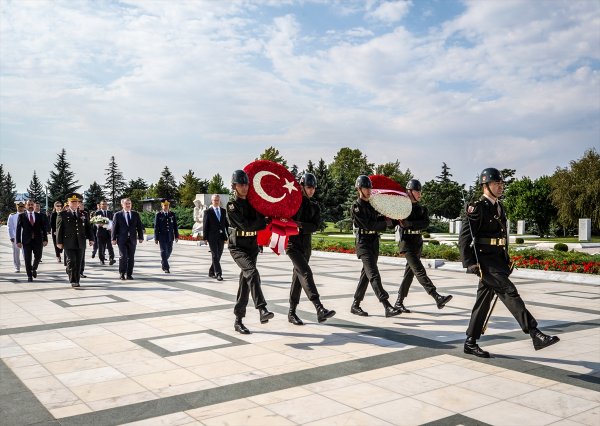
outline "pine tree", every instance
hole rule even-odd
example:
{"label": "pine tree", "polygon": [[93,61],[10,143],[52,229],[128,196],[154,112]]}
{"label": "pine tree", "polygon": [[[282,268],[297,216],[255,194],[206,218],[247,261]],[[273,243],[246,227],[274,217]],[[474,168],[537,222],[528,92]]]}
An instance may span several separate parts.
{"label": "pine tree", "polygon": [[50,178],[47,183],[50,201],[52,204],[56,201],[66,201],[67,195],[78,190],[82,185],[77,185],[78,181],[74,179],[74,174],[70,169],[70,164],[66,158],[66,150],[63,148],[60,154],[57,155],[57,160],[54,164],[54,171],[50,171]]}
{"label": "pine tree", "polygon": [[298,181],[301,176],[301,175],[296,164],[293,164],[290,170],[289,170],[290,172],[294,177]]}
{"label": "pine tree", "polygon": [[230,190],[226,187],[225,186],[222,177],[217,172],[217,174],[213,176],[209,183],[208,188],[208,193],[211,194],[226,194],[230,193]]}
{"label": "pine tree", "polygon": [[165,166],[157,183],[155,187],[156,193],[158,198],[165,198],[171,200],[176,200],[178,197],[177,185],[174,177],[167,166]]}
{"label": "pine tree", "polygon": [[35,202],[43,203],[41,202],[45,200],[45,193],[42,185],[38,178],[35,170],[34,170],[32,179],[27,190],[28,195],[28,199],[32,200]]}
{"label": "pine tree", "polygon": [[0,221],[6,221],[9,215],[15,211],[16,186],[9,172],[5,174],[3,169],[3,165],[0,163]]}
{"label": "pine tree", "polygon": [[122,173],[119,169],[114,156],[112,156],[107,169],[105,169],[107,178],[104,187],[105,188],[108,200],[112,205],[113,210],[120,205],[120,201],[127,186]]}
{"label": "pine tree", "polygon": [[263,160],[267,160],[278,163],[282,165],[287,168],[287,161],[282,157],[277,149],[271,146],[272,147],[267,148],[259,157],[258,159]]}
{"label": "pine tree", "polygon": [[450,169],[444,161],[442,167],[442,172],[440,176],[436,176],[436,177],[440,183],[447,183],[451,182],[450,177],[454,176],[449,172]]}
{"label": "pine tree", "polygon": [[141,211],[143,206],[141,200],[146,198],[146,192],[148,189],[148,185],[143,178],[137,178],[139,179],[129,181],[125,189],[122,198],[130,198],[132,202],[132,208],[135,210]]}
{"label": "pine tree", "polygon": [[183,181],[179,185],[178,191],[179,189],[180,207],[194,207],[193,202],[197,194],[207,192],[209,183],[205,180],[203,180],[195,176],[193,170],[189,170],[183,177]]}
{"label": "pine tree", "polygon": [[91,185],[84,193],[84,208],[91,212],[96,211],[98,203],[104,199],[104,194],[101,186],[95,181]]}

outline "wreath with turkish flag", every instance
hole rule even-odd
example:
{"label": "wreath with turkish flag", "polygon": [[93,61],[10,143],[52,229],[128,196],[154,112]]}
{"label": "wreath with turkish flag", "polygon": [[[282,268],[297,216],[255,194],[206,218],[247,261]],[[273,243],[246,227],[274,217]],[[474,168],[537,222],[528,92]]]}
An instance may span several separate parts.
{"label": "wreath with turkish flag", "polygon": [[409,216],[412,210],[412,203],[405,190],[400,184],[388,177],[383,175],[373,175],[369,177],[373,186],[370,202],[377,212],[391,219],[404,219]]}
{"label": "wreath with turkish flag", "polygon": [[302,202],[302,193],[301,188],[292,174],[283,165],[267,160],[257,160],[244,167],[244,171],[248,174],[249,180],[248,202],[260,213],[272,219],[269,225],[263,230],[258,232],[257,240],[259,245],[268,246],[279,255],[287,246],[289,236],[298,234],[297,224],[291,219],[297,212]]}

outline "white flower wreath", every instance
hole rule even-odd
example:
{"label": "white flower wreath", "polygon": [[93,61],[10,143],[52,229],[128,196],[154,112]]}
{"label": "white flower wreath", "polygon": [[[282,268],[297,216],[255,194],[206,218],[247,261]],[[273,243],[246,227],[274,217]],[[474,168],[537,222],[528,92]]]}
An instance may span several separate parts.
{"label": "white flower wreath", "polygon": [[370,202],[377,212],[391,219],[404,219],[409,216],[412,210],[412,203],[409,197],[403,192],[392,190],[387,190],[373,189],[370,199]]}

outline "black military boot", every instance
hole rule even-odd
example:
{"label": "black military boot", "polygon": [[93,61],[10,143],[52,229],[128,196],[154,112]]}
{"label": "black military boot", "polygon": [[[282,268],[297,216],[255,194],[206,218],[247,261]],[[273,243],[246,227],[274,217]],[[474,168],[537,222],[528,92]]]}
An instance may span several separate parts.
{"label": "black military boot", "polygon": [[552,345],[556,343],[560,340],[558,336],[550,336],[545,334],[538,329],[534,328],[529,332],[533,342],[534,348],[536,351]]}
{"label": "black military boot", "polygon": [[483,358],[490,358],[490,353],[481,349],[476,342],[475,338],[471,337],[467,337],[467,338],[464,344],[464,353],[469,354],[475,355],[475,356]]}
{"label": "black military boot", "polygon": [[399,296],[394,306],[395,309],[400,311],[402,313],[411,313],[411,311],[403,305],[403,297]]}
{"label": "black military boot", "polygon": [[240,317],[236,317],[236,319],[234,323],[234,329],[241,334],[250,334],[250,332],[248,328],[242,323],[242,318]]}
{"label": "black military boot", "polygon": [[318,303],[319,304],[315,304],[315,306],[317,313],[317,318],[319,323],[323,323],[324,322],[329,318],[333,317],[336,313],[334,310],[328,310],[324,308],[322,304]]}
{"label": "black military boot", "polygon": [[356,300],[355,299],[351,307],[351,313],[355,315],[362,316],[368,316],[368,313],[363,310],[362,309],[360,306],[360,302]]}
{"label": "black military boot", "polygon": [[260,309],[259,307],[260,316],[260,320],[261,324],[267,323],[268,321],[274,317],[274,314],[266,309],[266,307],[261,307]]}
{"label": "black military boot", "polygon": [[290,305],[289,311],[288,314],[288,321],[293,324],[296,325],[304,325],[303,321],[297,316],[296,311],[296,306],[298,305]]}
{"label": "black military boot", "polygon": [[384,307],[385,311],[385,317],[387,318],[396,316],[401,314],[402,312],[401,311],[396,309],[390,304],[388,300],[384,300],[382,303]]}
{"label": "black military boot", "polygon": [[443,296],[437,293],[437,291],[435,291],[430,295],[435,299],[438,309],[442,309],[453,297],[452,295]]}

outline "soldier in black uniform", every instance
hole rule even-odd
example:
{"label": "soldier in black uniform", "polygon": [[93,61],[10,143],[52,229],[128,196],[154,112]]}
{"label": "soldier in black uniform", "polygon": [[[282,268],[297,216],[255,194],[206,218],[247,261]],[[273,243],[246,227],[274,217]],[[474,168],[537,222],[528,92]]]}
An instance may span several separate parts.
{"label": "soldier in black uniform", "polygon": [[235,318],[234,329],[242,334],[249,334],[250,332],[241,321],[245,317],[249,294],[251,293],[256,308],[260,313],[260,322],[264,324],[274,317],[273,313],[268,311],[266,307],[267,304],[262,292],[260,277],[256,265],[259,250],[257,243],[257,231],[264,229],[267,223],[264,216],[258,212],[251,206],[246,198],[249,187],[249,177],[243,170],[235,170],[232,175],[231,183],[234,194],[227,204],[227,218],[231,227],[228,242],[228,248],[235,262],[241,269],[236,303],[234,309]]}
{"label": "soldier in black uniform", "polygon": [[378,299],[384,305],[386,317],[392,317],[401,314],[400,310],[395,309],[388,301],[389,295],[383,287],[377,264],[379,253],[379,232],[393,225],[392,221],[377,212],[372,206],[369,201],[371,195],[372,183],[368,176],[360,175],[356,180],[355,187],[358,192],[359,197],[352,205],[352,214],[353,224],[356,229],[356,251],[357,257],[362,260],[363,266],[351,309],[351,313],[360,316],[369,316],[359,305],[364,298],[369,281]]}
{"label": "soldier in black uniform", "polygon": [[405,219],[399,221],[401,232],[401,239],[399,243],[399,252],[404,255],[407,263],[405,268],[404,277],[398,292],[398,298],[395,304],[395,308],[405,313],[412,312],[404,306],[403,301],[407,297],[412,281],[415,276],[420,283],[429,295],[433,297],[437,305],[438,309],[442,309],[452,298],[452,295],[444,296],[438,294],[435,286],[431,280],[427,275],[426,271],[420,259],[423,246],[423,240],[420,232],[429,226],[429,218],[427,208],[419,203],[421,196],[421,183],[416,179],[410,179],[406,186],[407,191],[412,203],[412,210],[409,216]]}
{"label": "soldier in black uniform", "polygon": [[515,286],[509,279],[511,269],[508,251],[508,242],[507,221],[504,208],[499,200],[504,190],[504,181],[501,172],[494,168],[486,168],[480,174],[479,183],[483,188],[483,195],[480,200],[468,206],[463,222],[459,242],[462,262],[468,273],[478,274],[480,277],[476,300],[466,334],[467,338],[464,345],[464,352],[480,357],[490,358],[489,352],[482,350],[476,342],[480,337],[494,294],[502,301],[518,322],[524,332],[530,334],[535,350],[540,350],[559,341],[558,336],[549,336],[541,332],[537,327],[538,323],[527,309]]}
{"label": "soldier in black uniform", "polygon": [[56,233],[57,247],[64,250],[66,262],[66,269],[72,287],[79,287],[83,259],[85,252],[85,240],[89,239],[89,245],[93,246],[93,238],[89,218],[78,209],[81,196],[76,193],[68,195],[68,208],[61,211],[57,217]]}
{"label": "soldier in black uniform", "polygon": [[154,223],[154,235],[155,243],[160,245],[161,263],[162,270],[166,273],[170,273],[170,266],[168,261],[173,249],[173,241],[177,242],[179,238],[178,228],[176,214],[169,210],[170,202],[166,199],[162,199],[161,202],[162,211],[156,213]]}
{"label": "soldier in black uniform", "polygon": [[299,234],[289,237],[286,253],[292,261],[294,267],[290,292],[290,306],[287,320],[294,325],[303,325],[303,321],[296,315],[296,308],[299,303],[301,290],[303,288],[308,298],[314,305],[316,309],[318,322],[321,323],[334,316],[336,311],[325,309],[321,303],[319,294],[314,281],[312,271],[309,265],[312,243],[312,233],[317,230],[321,220],[320,215],[320,209],[317,203],[311,199],[317,188],[317,179],[312,173],[305,173],[300,180],[303,195],[301,206],[293,219],[298,226]]}

